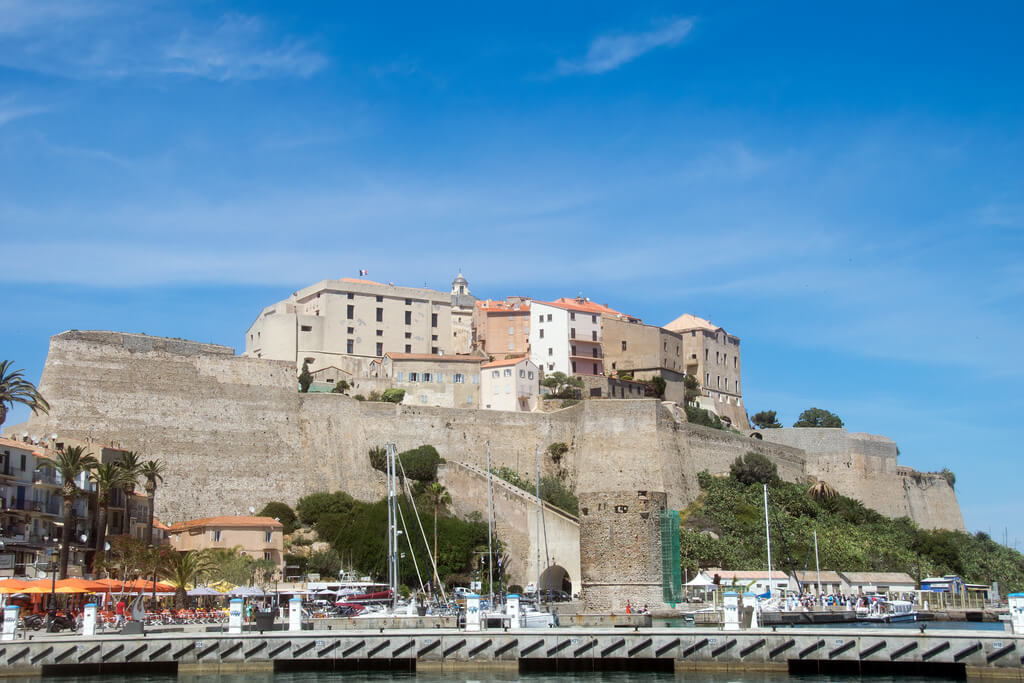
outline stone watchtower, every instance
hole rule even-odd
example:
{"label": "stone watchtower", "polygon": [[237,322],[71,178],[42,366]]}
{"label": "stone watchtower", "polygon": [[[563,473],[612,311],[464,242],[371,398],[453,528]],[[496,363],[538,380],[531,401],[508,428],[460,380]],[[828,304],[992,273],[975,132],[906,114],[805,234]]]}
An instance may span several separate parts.
{"label": "stone watchtower", "polygon": [[451,290],[453,343],[454,352],[458,354],[466,354],[471,351],[473,342],[472,325],[476,299],[471,294],[467,280],[460,271],[453,281]]}
{"label": "stone watchtower", "polygon": [[[579,496],[580,512],[580,526],[581,598],[586,610],[623,610],[628,600],[636,611],[646,604],[651,608],[664,605],[663,593],[662,548],[660,516],[666,510],[667,494],[662,492],[645,491],[584,493]],[[677,557],[674,565],[680,565]]]}

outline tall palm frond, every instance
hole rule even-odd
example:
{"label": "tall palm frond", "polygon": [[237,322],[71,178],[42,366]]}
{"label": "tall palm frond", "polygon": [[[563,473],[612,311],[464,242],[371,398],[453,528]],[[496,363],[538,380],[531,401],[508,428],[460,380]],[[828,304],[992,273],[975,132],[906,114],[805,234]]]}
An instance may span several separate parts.
{"label": "tall palm frond", "polygon": [[5,360],[0,362],[0,426],[4,423],[8,410],[13,407],[15,403],[26,405],[35,413],[48,413],[50,406],[33,384],[24,378],[24,369],[12,370],[13,361]]}
{"label": "tall palm frond", "polygon": [[74,529],[73,506],[74,499],[83,493],[75,481],[84,473],[89,472],[100,464],[95,457],[82,446],[71,446],[57,451],[54,461],[43,461],[37,469],[55,470],[63,480],[61,491],[63,499],[62,509],[63,523],[62,538],[59,558],[61,579],[67,578],[69,547]]}
{"label": "tall palm frond", "polygon": [[145,488],[149,504],[146,539],[147,545],[152,545],[152,541],[155,509],[155,496],[158,484],[163,482],[162,475],[165,469],[163,461],[159,460],[149,460],[141,465],[139,471],[139,475],[145,479]]}
{"label": "tall palm frond", "polygon": [[158,571],[161,576],[176,587],[175,596],[175,607],[180,610],[186,606],[187,592],[187,586],[196,584],[203,577],[210,567],[210,560],[206,553],[199,551],[191,550],[186,552],[169,552],[164,556],[164,560]]}
{"label": "tall palm frond", "polygon": [[125,471],[115,463],[98,464],[89,474],[89,479],[96,485],[97,499],[97,529],[94,546],[96,555],[103,554],[111,494],[114,489],[120,488],[125,485],[127,475]]}
{"label": "tall palm frond", "polygon": [[839,494],[837,490],[825,481],[819,480],[813,483],[807,490],[807,494],[816,501],[821,502],[836,498]]}

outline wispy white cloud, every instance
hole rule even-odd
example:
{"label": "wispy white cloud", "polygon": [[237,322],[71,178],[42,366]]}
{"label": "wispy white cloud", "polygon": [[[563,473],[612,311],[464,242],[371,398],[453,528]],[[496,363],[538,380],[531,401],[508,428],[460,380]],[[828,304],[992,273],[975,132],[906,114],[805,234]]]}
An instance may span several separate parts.
{"label": "wispy white cloud", "polygon": [[76,79],[113,79],[164,74],[179,74],[219,81],[288,77],[308,78],[328,64],[327,58],[299,37],[278,35],[260,17],[229,13],[212,22],[176,12],[176,8],[135,4],[53,2],[47,0],[0,0],[0,35],[5,38],[0,44],[0,66]]}
{"label": "wispy white cloud", "polygon": [[556,66],[556,72],[561,75],[582,74],[599,74],[614,70],[657,48],[676,46],[693,30],[694,20],[690,18],[679,18],[662,26],[646,32],[609,34],[596,37],[591,43],[585,56],[578,60],[559,60]]}
{"label": "wispy white cloud", "polygon": [[16,119],[44,112],[48,110],[46,107],[19,104],[17,100],[14,96],[9,96],[4,98],[0,98],[0,127]]}
{"label": "wispy white cloud", "polygon": [[203,29],[184,29],[165,51],[166,62],[160,69],[165,72],[185,74],[222,81],[233,79],[250,80],[268,77],[290,76],[309,77],[323,68],[327,63],[326,57],[310,49],[305,42],[290,37],[277,44],[269,44],[266,39],[266,30],[260,18],[235,14],[224,16],[216,26]]}

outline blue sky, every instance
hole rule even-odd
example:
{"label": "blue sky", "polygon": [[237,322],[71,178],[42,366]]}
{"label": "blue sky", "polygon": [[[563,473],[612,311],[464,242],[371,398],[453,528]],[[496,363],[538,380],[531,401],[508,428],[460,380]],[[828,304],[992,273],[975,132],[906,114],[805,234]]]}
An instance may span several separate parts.
{"label": "blue sky", "polygon": [[260,308],[319,278],[351,276],[364,267],[374,279],[445,288],[461,267],[478,297],[585,295],[658,324],[692,311],[742,337],[747,409],[776,409],[787,426],[808,406],[836,411],[852,430],[886,434],[900,443],[902,463],[924,470],[953,469],[967,526],[1024,545],[1019,482],[1018,416],[1024,413],[1024,368],[1019,351],[1024,329],[1024,52],[1021,4],[851,3],[846,6],[692,3],[459,4],[349,7],[321,4],[0,0],[0,241],[8,264],[0,273],[5,328],[0,353],[38,380],[50,335],[71,328],[107,328],[242,345],[243,333]]}

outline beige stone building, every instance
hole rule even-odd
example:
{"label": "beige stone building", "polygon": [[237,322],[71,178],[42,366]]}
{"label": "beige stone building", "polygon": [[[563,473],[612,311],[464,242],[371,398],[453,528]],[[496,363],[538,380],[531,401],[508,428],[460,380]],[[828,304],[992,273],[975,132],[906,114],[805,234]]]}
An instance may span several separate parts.
{"label": "beige stone building", "polygon": [[294,293],[287,299],[265,308],[246,332],[244,356],[293,362],[298,370],[306,360],[312,372],[333,367],[340,376],[359,374],[369,358],[382,358],[386,352],[429,354],[469,353],[472,342],[472,319],[475,301],[463,276],[459,274],[448,293],[425,288],[405,287],[359,279],[324,280]]}
{"label": "beige stone building", "polygon": [[492,361],[481,366],[481,391],[480,404],[484,409],[514,411],[531,411],[536,409],[540,390],[539,384],[540,372],[536,364],[526,357]]}
{"label": "beige stone building", "polygon": [[742,428],[748,426],[742,400],[740,339],[708,321],[690,314],[684,314],[666,325],[665,329],[682,335],[684,368],[686,374],[696,376],[701,384],[704,397],[710,400],[701,403],[721,416],[729,417],[733,424]]}
{"label": "beige stone building", "polygon": [[476,301],[474,316],[475,345],[497,361],[509,357],[522,356],[529,353],[530,314],[530,300],[522,297],[509,297],[504,301],[482,300]]}
{"label": "beige stone building", "polygon": [[229,549],[238,546],[244,554],[255,559],[270,560],[276,564],[279,571],[283,571],[283,525],[271,517],[237,516],[220,516],[186,521],[171,525],[169,532],[172,548],[182,552],[220,548]]}
{"label": "beige stone building", "polygon": [[666,380],[665,399],[682,403],[684,399],[684,346],[682,334],[659,327],[642,323],[636,319],[606,315],[603,319],[603,346],[607,371],[618,375],[629,374],[636,380],[650,380],[657,375]]}
{"label": "beige stone building", "polygon": [[447,355],[387,353],[380,362],[372,361],[369,376],[387,380],[381,386],[400,388],[406,391],[403,403],[410,405],[424,405],[454,408],[479,408],[480,386],[480,365],[488,359],[478,355]]}

